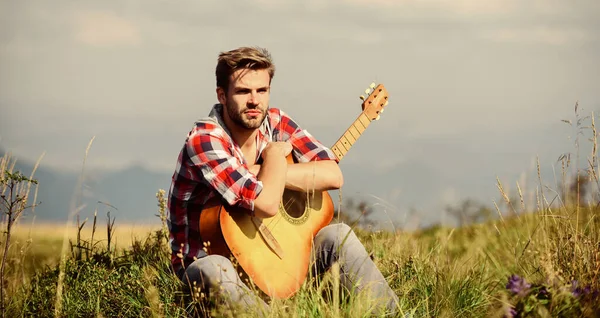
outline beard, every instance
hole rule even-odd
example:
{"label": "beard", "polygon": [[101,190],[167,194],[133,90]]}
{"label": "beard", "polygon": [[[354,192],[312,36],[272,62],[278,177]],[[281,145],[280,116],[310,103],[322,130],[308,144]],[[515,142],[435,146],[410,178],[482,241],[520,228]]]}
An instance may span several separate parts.
{"label": "beard", "polygon": [[253,108],[252,110],[256,110],[261,112],[260,116],[255,117],[251,118],[246,118],[244,114],[249,108],[245,108],[237,112],[235,110],[228,107],[225,107],[229,116],[235,125],[236,124],[238,127],[249,130],[253,130],[259,128],[263,121],[266,115],[264,111],[257,108]]}

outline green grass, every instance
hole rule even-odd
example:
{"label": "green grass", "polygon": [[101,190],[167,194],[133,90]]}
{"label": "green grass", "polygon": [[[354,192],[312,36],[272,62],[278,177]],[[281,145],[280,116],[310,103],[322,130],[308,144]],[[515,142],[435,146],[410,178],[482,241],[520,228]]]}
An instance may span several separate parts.
{"label": "green grass", "polygon": [[[168,257],[165,252],[165,248],[156,237],[149,237],[144,242],[138,241],[120,256],[114,257],[108,253],[98,253],[89,258],[77,261],[71,258],[67,260],[64,269],[64,286],[61,299],[62,303],[61,316],[81,316],[92,317],[100,315],[107,317],[131,317],[150,316],[154,313],[160,313],[174,317],[183,311],[178,307],[176,298],[182,296],[181,285],[169,274]],[[57,294],[57,284],[60,271],[58,266],[35,275],[29,286],[21,291],[22,301],[16,301],[12,307],[14,310],[10,316],[16,315],[20,312],[25,316],[35,316],[42,312],[53,316]]]}
{"label": "green grass", "polygon": [[[356,229],[359,236],[399,297],[401,313],[411,313],[415,317],[502,317],[510,305],[526,307],[538,316],[583,316],[594,317],[600,314],[599,306],[590,299],[573,297],[569,285],[574,278],[581,285],[590,285],[592,290],[600,289],[598,279],[600,264],[598,209],[580,208],[578,219],[572,209],[562,208],[554,212],[552,217],[540,212],[458,228],[437,228],[408,233],[372,232]],[[59,316],[122,317],[182,316],[185,312],[197,314],[204,302],[194,302],[182,284],[169,272],[169,253],[161,230],[148,233],[146,238],[133,240],[131,247],[107,251],[104,247],[81,259],[68,258],[63,269],[64,283]],[[332,302],[331,284],[336,280],[325,277],[321,287],[309,281],[295,297],[272,304],[272,317],[339,317],[364,317],[369,303],[341,295],[338,305]],[[61,267],[57,264],[28,274],[30,278],[27,283],[14,291],[8,305],[8,316],[54,316],[56,308],[57,286]],[[523,277],[530,283],[544,285],[552,294],[552,300],[544,302],[530,295],[526,297],[511,295],[506,288],[508,277],[513,274]],[[51,255],[30,255],[22,259],[24,263],[46,257]],[[580,230],[575,233],[577,218]]]}

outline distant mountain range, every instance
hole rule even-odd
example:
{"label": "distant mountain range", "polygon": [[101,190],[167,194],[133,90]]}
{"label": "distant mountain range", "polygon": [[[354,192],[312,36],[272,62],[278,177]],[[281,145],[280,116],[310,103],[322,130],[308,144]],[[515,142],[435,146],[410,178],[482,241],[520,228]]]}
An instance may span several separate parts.
{"label": "distant mountain range", "polygon": [[[36,202],[40,203],[33,212],[29,211],[25,213],[24,218],[30,219],[35,215],[36,221],[66,221],[73,208],[72,202],[78,202],[78,206],[86,205],[80,211],[80,219],[92,219],[96,208],[100,222],[105,219],[109,209],[111,217],[116,217],[117,222],[122,221],[140,223],[159,223],[159,218],[155,216],[158,212],[156,194],[160,188],[168,191],[171,175],[167,173],[158,173],[139,166],[132,166],[121,170],[100,172],[94,171],[84,172],[85,179],[81,187],[77,187],[81,173],[59,171],[46,167],[42,163],[35,172],[34,177],[39,182]],[[34,166],[33,162],[13,156],[16,161],[14,171],[19,171],[28,177],[31,173]],[[0,157],[5,156],[5,151],[0,148]],[[33,191],[30,195],[33,201]]]}
{"label": "distant mountain range", "polygon": [[[106,219],[106,214],[109,210],[112,217],[116,217],[116,223],[160,224],[156,195],[159,189],[169,190],[172,172],[168,171],[162,172],[149,170],[140,165],[134,165],[118,170],[95,171],[85,168],[82,186],[77,186],[81,173],[57,170],[46,166],[42,163],[33,176],[39,181],[37,201],[41,203],[33,212],[28,211],[24,217],[30,219],[35,215],[37,221],[65,221],[76,206],[83,206],[80,212],[80,219],[92,219],[96,209],[102,224]],[[399,166],[391,171],[367,169],[357,164],[346,162],[341,164],[345,177],[343,201],[351,200],[355,203],[366,201],[375,211],[371,217],[379,225],[385,227],[391,223],[400,227],[425,226],[443,221],[443,205],[440,197],[447,185],[453,185],[457,190],[469,189],[470,198],[492,198],[497,196],[494,172],[474,171],[471,179],[460,178],[449,173],[441,173],[419,161],[413,161]],[[17,157],[16,169],[29,177],[34,165],[33,161]],[[339,191],[330,191],[336,212],[339,206]],[[541,170],[545,180],[551,180],[552,171],[547,168]],[[5,152],[0,146],[0,156],[4,156]],[[349,205],[345,203],[342,208],[345,212]],[[351,210],[345,213],[357,213]],[[489,204],[489,199],[482,202]]]}

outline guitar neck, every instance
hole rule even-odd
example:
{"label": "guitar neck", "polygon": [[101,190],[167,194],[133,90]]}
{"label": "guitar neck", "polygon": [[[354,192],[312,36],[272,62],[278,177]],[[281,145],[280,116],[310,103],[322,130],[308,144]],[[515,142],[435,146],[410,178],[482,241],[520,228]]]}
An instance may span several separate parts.
{"label": "guitar neck", "polygon": [[366,129],[370,125],[371,121],[367,115],[362,111],[358,117],[350,126],[346,131],[338,140],[331,149],[339,161],[344,157],[351,147],[358,139]]}

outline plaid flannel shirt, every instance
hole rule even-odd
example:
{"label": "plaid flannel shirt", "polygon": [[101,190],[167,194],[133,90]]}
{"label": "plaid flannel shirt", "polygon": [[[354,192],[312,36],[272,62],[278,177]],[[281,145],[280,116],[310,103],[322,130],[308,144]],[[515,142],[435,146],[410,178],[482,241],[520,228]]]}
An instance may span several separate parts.
{"label": "plaid flannel shirt", "polygon": [[[179,154],[168,197],[167,212],[167,222],[170,233],[170,244],[172,252],[171,263],[176,273],[182,268],[180,252],[186,267],[194,261],[194,257],[199,258],[206,255],[203,249],[199,224],[200,214],[205,203],[215,196],[219,196],[230,205],[242,207],[253,213],[255,200],[263,188],[262,182],[251,172],[239,146],[233,140],[221,117],[222,105],[216,103],[207,117],[197,121],[188,136]],[[292,155],[299,162],[306,162],[320,160],[337,160],[332,151],[317,140],[282,111],[276,108],[269,108],[265,119],[259,128],[257,136],[257,161],[269,141],[289,141],[293,147]]]}

